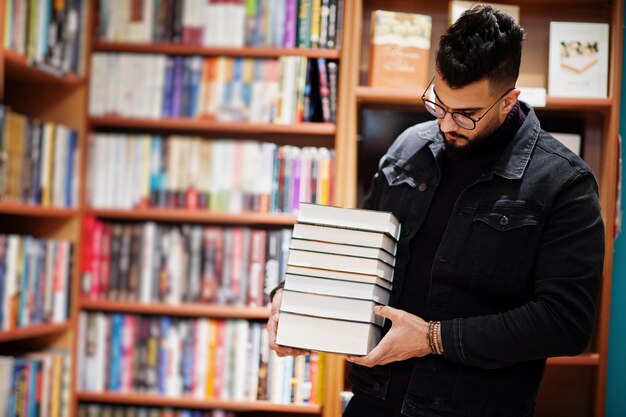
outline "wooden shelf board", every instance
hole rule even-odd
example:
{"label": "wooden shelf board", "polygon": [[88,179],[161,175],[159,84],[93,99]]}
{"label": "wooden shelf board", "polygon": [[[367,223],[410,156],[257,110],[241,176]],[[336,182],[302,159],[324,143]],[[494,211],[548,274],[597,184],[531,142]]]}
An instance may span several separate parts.
{"label": "wooden shelf board", "polygon": [[11,214],[23,216],[47,218],[71,218],[78,215],[78,209],[68,209],[52,207],[45,207],[34,205],[5,202],[0,202],[0,213],[7,214]]}
{"label": "wooden shelf board", "polygon": [[159,315],[191,317],[202,317],[232,319],[268,320],[270,313],[269,307],[264,307],[229,306],[195,303],[175,304],[153,303],[149,304],[136,302],[80,300],[80,308],[83,310],[109,312],[131,313],[136,314]]}
{"label": "wooden shelf board", "polygon": [[29,339],[50,335],[63,332],[70,328],[70,322],[64,322],[66,323],[54,324],[49,324],[35,325],[4,331],[0,331],[0,342],[6,342]]}
{"label": "wooden shelf board", "polygon": [[311,58],[316,58],[339,59],[340,54],[338,49],[323,49],[289,48],[255,47],[209,47],[193,45],[159,43],[161,44],[96,42],[92,46],[92,51],[97,52],[117,52],[150,53],[178,55],[226,56],[239,57],[268,58],[273,58],[285,56],[303,56]]}
{"label": "wooden shelf board", "polygon": [[320,135],[331,136],[335,134],[335,125],[328,123],[302,123],[287,125],[267,123],[225,122],[221,122],[203,119],[156,119],[112,117],[92,117],[88,119],[93,128],[110,128],[152,130],[168,130],[182,132],[231,132],[255,134],[263,133],[280,134]]}
{"label": "wooden shelf board", "polygon": [[296,215],[287,213],[261,213],[257,212],[229,213],[214,212],[205,210],[167,209],[151,208],[153,209],[136,209],[132,210],[112,209],[91,209],[86,212],[100,218],[131,220],[182,222],[226,224],[251,225],[260,225],[293,226],[296,220]]}
{"label": "wooden shelf board", "polygon": [[108,404],[121,404],[128,405],[169,407],[199,409],[221,409],[231,411],[243,412],[248,411],[257,411],[283,413],[318,414],[321,412],[321,406],[317,404],[278,404],[265,401],[242,401],[211,399],[202,399],[178,397],[169,397],[153,394],[129,394],[107,393],[97,393],[77,391],[75,396],[79,402],[90,402]]}
{"label": "wooden shelf board", "polygon": [[82,77],[80,77],[73,73],[68,73],[64,75],[58,75],[30,64],[28,58],[12,50],[6,49],[3,52],[4,56],[6,76],[7,80],[15,80],[39,83],[56,83],[68,85],[81,85],[86,80]]}
{"label": "wooden shelf board", "polygon": [[[358,86],[355,90],[357,100],[362,103],[385,104],[401,105],[406,106],[422,106],[421,97],[423,91],[412,89],[405,89],[383,88],[363,86]],[[547,97],[546,102],[546,107],[536,107],[536,109],[557,110],[594,110],[609,111],[614,101],[610,98],[571,98]]]}
{"label": "wooden shelf board", "polygon": [[600,359],[598,353],[587,353],[576,356],[567,356],[551,358],[547,360],[548,365],[574,365],[595,366],[599,365]]}

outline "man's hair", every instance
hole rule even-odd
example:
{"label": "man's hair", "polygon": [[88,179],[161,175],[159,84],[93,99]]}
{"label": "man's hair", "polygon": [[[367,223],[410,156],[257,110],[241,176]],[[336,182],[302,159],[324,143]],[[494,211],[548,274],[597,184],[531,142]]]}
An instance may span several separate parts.
{"label": "man's hair", "polygon": [[441,37],[436,59],[437,69],[446,83],[452,88],[460,88],[484,78],[488,79],[492,90],[498,90],[514,86],[519,74],[523,41],[525,36],[524,30],[507,14],[490,6],[477,6],[465,12],[461,16],[448,30],[446,34]]}

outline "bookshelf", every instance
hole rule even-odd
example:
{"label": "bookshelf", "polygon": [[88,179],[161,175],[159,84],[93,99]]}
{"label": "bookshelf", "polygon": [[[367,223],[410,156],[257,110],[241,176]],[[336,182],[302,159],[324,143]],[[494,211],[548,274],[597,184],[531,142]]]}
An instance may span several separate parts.
{"label": "bookshelf", "polygon": [[[618,149],[618,134],[622,36],[623,2],[615,0],[598,1],[586,0],[570,1],[522,0],[513,1],[503,0],[495,3],[514,4],[520,6],[520,21],[527,34],[523,55],[519,87],[547,87],[549,21],[610,22],[609,92],[607,98],[596,99],[547,97],[545,108],[535,108],[540,120],[550,119],[552,125],[565,125],[574,119],[583,120],[580,133],[585,139],[583,156],[596,175],[600,186],[600,197],[606,234],[606,254],[600,300],[594,336],[587,352],[575,357],[550,358],[538,397],[537,416],[603,416],[606,378],[608,328],[614,230],[615,196]],[[345,165],[344,180],[353,186],[346,189],[346,201],[357,205],[365,176],[360,177],[359,171],[364,165],[364,158],[377,159],[381,154],[374,155],[372,149],[384,152],[386,146],[363,143],[363,119],[378,111],[382,112],[379,117],[388,117],[397,111],[399,121],[409,113],[412,120],[425,120],[427,113],[423,110],[420,97],[423,91],[376,88],[367,86],[370,22],[371,11],[379,9],[431,15],[433,24],[429,66],[429,78],[434,72],[435,54],[439,38],[447,28],[448,2],[363,0],[354,2],[346,27],[350,27],[351,54],[344,60],[350,90],[342,104],[343,116],[346,122],[338,133],[342,140],[340,155]],[[398,125],[398,132],[389,132],[388,144],[402,131]],[[406,120],[403,128],[413,123]],[[564,385],[559,381],[569,381]]]}

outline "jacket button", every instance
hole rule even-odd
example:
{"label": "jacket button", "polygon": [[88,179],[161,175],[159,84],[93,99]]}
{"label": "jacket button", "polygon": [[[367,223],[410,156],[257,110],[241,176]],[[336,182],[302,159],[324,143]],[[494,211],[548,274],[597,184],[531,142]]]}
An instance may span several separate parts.
{"label": "jacket button", "polygon": [[379,391],[380,389],[380,384],[376,382],[377,383],[374,383],[372,387],[375,391]]}
{"label": "jacket button", "polygon": [[424,192],[427,188],[427,184],[423,183],[421,183],[418,188],[420,192]]}
{"label": "jacket button", "polygon": [[500,219],[500,225],[504,226],[508,224],[509,220],[506,216],[502,216]]}

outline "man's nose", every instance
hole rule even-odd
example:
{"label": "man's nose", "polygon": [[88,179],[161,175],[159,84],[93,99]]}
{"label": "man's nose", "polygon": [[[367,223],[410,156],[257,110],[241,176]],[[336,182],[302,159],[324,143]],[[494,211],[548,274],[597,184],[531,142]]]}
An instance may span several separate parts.
{"label": "man's nose", "polygon": [[446,113],[446,114],[443,119],[439,119],[440,121],[440,128],[444,133],[453,132],[458,130],[458,126],[455,121],[454,121],[451,113]]}

